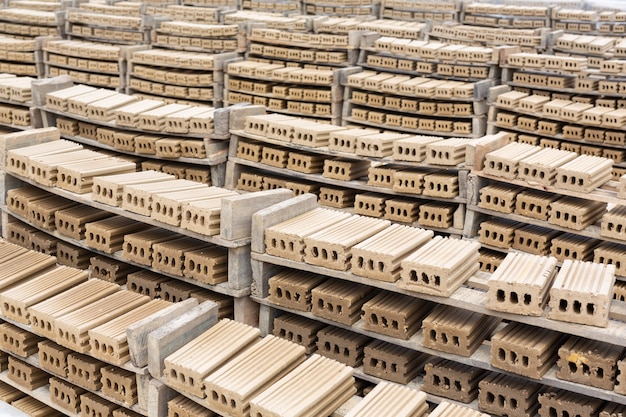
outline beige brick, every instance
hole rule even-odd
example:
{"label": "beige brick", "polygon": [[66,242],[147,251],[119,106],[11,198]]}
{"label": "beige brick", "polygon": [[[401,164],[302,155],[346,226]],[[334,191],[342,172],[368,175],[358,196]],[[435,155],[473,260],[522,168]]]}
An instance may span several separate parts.
{"label": "beige brick", "polygon": [[479,382],[478,408],[482,411],[493,414],[499,414],[504,412],[507,416],[514,417],[525,417],[537,414],[539,404],[537,399],[541,385],[531,381],[514,376],[495,373],[491,373]]}
{"label": "beige brick", "polygon": [[617,362],[622,355],[624,348],[620,346],[573,336],[572,336],[558,349],[559,357],[557,363],[558,369],[556,374],[558,378],[603,389],[613,390],[615,383],[615,378],[617,370]]}

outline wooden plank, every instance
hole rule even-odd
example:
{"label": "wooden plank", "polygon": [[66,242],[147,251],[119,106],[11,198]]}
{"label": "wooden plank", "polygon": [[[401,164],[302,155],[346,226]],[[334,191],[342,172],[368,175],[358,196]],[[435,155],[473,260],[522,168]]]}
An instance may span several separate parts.
{"label": "wooden plank", "polygon": [[148,394],[148,415],[156,417],[168,417],[168,402],[180,394],[156,379],[151,379],[149,383]]}
{"label": "wooden plank", "polygon": [[318,207],[316,195],[311,194],[304,194],[258,211],[253,215],[252,220],[251,248],[252,252],[261,253],[265,252],[264,232],[267,228],[297,216]]}
{"label": "wooden plank", "polygon": [[255,212],[286,200],[292,197],[292,191],[285,189],[277,189],[232,196],[223,198],[220,215],[220,234],[223,239],[232,240],[251,237],[252,216]]}
{"label": "wooden plank", "polygon": [[191,298],[172,305],[148,317],[133,324],[126,329],[126,335],[132,363],[138,367],[144,367],[148,365],[148,353],[147,342],[149,333],[168,323],[180,315],[190,310],[199,304],[196,298]]}
{"label": "wooden plank", "polygon": [[250,245],[228,249],[228,287],[235,290],[242,290],[250,287],[252,280],[252,274],[250,262],[250,256],[251,252]]}
{"label": "wooden plank", "polygon": [[248,297],[243,297],[239,298],[234,298],[234,319],[239,322],[255,327],[259,327],[259,305],[252,300]]}
{"label": "wooden plank", "polygon": [[218,305],[211,301],[206,301],[172,320],[167,324],[155,330],[148,335],[148,370],[153,377],[162,377],[164,368],[164,359],[182,346],[198,336],[216,323],[218,319]]}

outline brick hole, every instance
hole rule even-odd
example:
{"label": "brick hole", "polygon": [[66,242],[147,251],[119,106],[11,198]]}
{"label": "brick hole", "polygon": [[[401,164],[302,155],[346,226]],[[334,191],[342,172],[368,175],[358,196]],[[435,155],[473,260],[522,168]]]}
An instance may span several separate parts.
{"label": "brick hole", "polygon": [[378,325],[378,318],[376,314],[371,314],[370,318],[371,322],[375,325]]}
{"label": "brick hole", "polygon": [[433,329],[431,330],[430,330],[429,334],[431,341],[436,342],[437,338],[437,331]]}
{"label": "brick hole", "polygon": [[515,351],[511,351],[510,354],[510,360],[512,364],[517,364],[518,362],[518,357],[516,352]]}
{"label": "brick hole", "polygon": [[394,330],[398,330],[399,328],[399,324],[397,320],[392,320],[392,327]]}
{"label": "brick hole", "polygon": [[456,380],[454,382],[454,387],[455,391],[461,392],[462,390],[462,385],[460,381]]}
{"label": "brick hole", "polygon": [[433,384],[436,386],[440,386],[441,384],[441,380],[439,376],[437,375],[433,375]]}
{"label": "brick hole", "polygon": [[588,315],[594,315],[596,311],[596,307],[594,303],[587,303],[586,310]]}
{"label": "brick hole", "polygon": [[327,303],[327,310],[332,313],[334,310],[334,305],[331,303]]}
{"label": "brick hole", "polygon": [[565,299],[561,299],[559,302],[559,311],[564,312],[566,312],[568,309],[568,301]]}
{"label": "brick hole", "polygon": [[532,296],[529,294],[524,294],[524,298],[523,296],[524,302],[523,300],[524,305],[530,305],[532,301]]}
{"label": "brick hole", "polygon": [[518,294],[515,292],[511,292],[510,295],[510,302],[513,304],[517,304],[519,303]]}
{"label": "brick hole", "polygon": [[581,314],[582,310],[582,303],[578,300],[574,300],[573,307],[573,312],[577,314]]}
{"label": "brick hole", "polygon": [[448,338],[446,333],[441,333],[441,339],[442,343],[447,344],[448,344]]}
{"label": "brick hole", "polygon": [[529,357],[525,355],[523,356],[522,357],[522,364],[524,367],[528,367],[529,365]]}
{"label": "brick hole", "polygon": [[458,346],[460,346],[460,340],[458,336],[453,336],[453,345]]}
{"label": "brick hole", "polygon": [[[301,343],[303,342],[303,338],[302,335],[298,334],[297,336],[296,334],[296,341],[297,343]],[[292,340],[293,338],[293,334],[291,338]]]}

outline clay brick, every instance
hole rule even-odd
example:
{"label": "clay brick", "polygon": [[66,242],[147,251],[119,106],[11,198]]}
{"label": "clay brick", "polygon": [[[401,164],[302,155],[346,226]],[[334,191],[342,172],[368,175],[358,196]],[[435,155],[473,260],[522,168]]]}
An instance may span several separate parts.
{"label": "clay brick", "polygon": [[587,155],[581,155],[575,159],[557,168],[556,187],[574,191],[589,192],[600,186],[611,179],[611,175],[612,161],[604,158]]}
{"label": "clay brick", "polygon": [[[268,335],[222,365],[218,371],[209,374],[204,381],[206,397],[210,408],[223,413],[242,415],[250,405],[250,401],[261,392],[275,384],[278,378],[284,377],[286,373],[290,372],[305,360],[304,348],[298,345],[276,337]],[[264,364],[252,375],[248,373],[249,364],[254,361]],[[278,354],[280,361],[275,361]]]}
{"label": "clay brick", "polygon": [[25,388],[31,391],[48,384],[49,375],[47,373],[36,367],[20,360],[12,356],[8,356],[8,379]]}
{"label": "clay brick", "polygon": [[274,336],[282,338],[305,347],[307,355],[314,353],[317,349],[318,332],[326,326],[324,323],[304,317],[293,314],[286,313],[274,319],[273,324],[273,332]]}
{"label": "clay brick", "polygon": [[615,384],[615,380],[617,369],[617,362],[623,354],[624,349],[623,347],[598,341],[575,337],[571,337],[558,349],[559,357],[557,363],[558,369],[556,375],[558,378],[603,389],[613,390]]}
{"label": "clay brick", "polygon": [[423,194],[426,177],[433,171],[426,169],[409,169],[407,170],[395,171],[392,175],[392,187],[393,191],[410,194]]}
{"label": "clay brick", "polygon": [[491,373],[479,382],[479,387],[478,406],[478,410],[497,415],[506,415],[510,417],[526,417],[535,416],[539,407],[537,398],[542,385],[528,380],[513,376],[496,373]]}
{"label": "clay brick", "polygon": [[194,291],[198,291],[198,287],[190,283],[185,282],[174,279],[165,281],[161,285],[160,298],[167,301],[175,303],[191,298]]}
{"label": "clay brick", "polygon": [[51,195],[49,192],[33,186],[28,185],[26,186],[6,190],[6,204],[8,210],[22,217],[27,218],[28,216],[28,204],[32,201],[45,198]]}
{"label": "clay brick", "polygon": [[106,366],[101,368],[102,393],[128,405],[133,405],[138,402],[137,383],[137,376],[134,372],[111,366]]}
{"label": "clay brick", "polygon": [[293,270],[286,270],[270,278],[268,282],[269,286],[269,300],[274,304],[290,308],[301,311],[311,311],[311,302],[312,296],[311,291],[320,284],[325,281],[325,277],[315,274]]}
{"label": "clay brick", "polygon": [[127,280],[127,274],[137,271],[138,268],[129,264],[102,256],[97,255],[90,258],[90,262],[89,269],[91,278],[97,278],[109,282],[116,283],[120,285],[125,285]]}
{"label": "clay brick", "polygon": [[34,251],[55,256],[57,252],[57,244],[62,241],[54,237],[51,237],[48,233],[41,231],[38,231],[30,233],[30,249]]}
{"label": "clay brick", "polygon": [[364,348],[372,339],[367,336],[333,326],[327,326],[317,331],[317,353],[321,355],[338,361],[352,367],[358,367],[362,365],[364,356]]}
{"label": "clay brick", "polygon": [[80,395],[80,401],[81,415],[90,416],[110,416],[114,410],[118,408],[118,405],[103,399],[97,395],[93,393],[88,392]]}
{"label": "clay brick", "polygon": [[[553,283],[550,294],[548,318],[575,323],[604,327],[608,326],[608,316],[610,304],[613,294],[613,287],[615,280],[615,267],[611,265],[601,265],[588,262],[565,260]],[[588,280],[580,281],[580,276],[588,277]]]}
{"label": "clay brick", "polygon": [[553,239],[551,247],[551,256],[555,257],[558,261],[562,262],[568,259],[572,260],[585,261],[591,260],[594,253],[594,249],[598,244],[598,240],[574,234],[565,233]]}
{"label": "clay brick", "polygon": [[599,417],[619,417],[621,413],[622,416],[626,411],[625,407],[622,404],[608,403],[602,410],[599,415]]}
{"label": "clay brick", "polygon": [[363,194],[357,194],[355,197],[355,201],[354,206],[355,214],[371,216],[372,217],[381,217],[384,215],[385,207],[386,197],[381,196],[371,193],[367,193]]}
{"label": "clay brick", "polygon": [[153,227],[139,232],[124,235],[123,254],[123,258],[142,265],[151,266],[154,260],[153,244],[174,239],[179,236],[174,233],[159,227]]}
{"label": "clay brick", "polygon": [[362,309],[364,322],[363,329],[401,339],[407,340],[418,331],[422,324],[422,321],[432,307],[429,303],[401,294],[385,292],[381,292],[362,305]]}
{"label": "clay brick", "polygon": [[186,397],[179,395],[179,396],[167,402],[168,410],[167,417],[211,417],[215,415],[214,413],[203,406]]}
{"label": "clay brick", "polygon": [[494,273],[497,269],[503,260],[504,260],[505,256],[502,252],[490,250],[491,249],[481,248],[479,251],[479,270],[485,272],[490,273]]}
{"label": "clay brick", "polygon": [[35,417],[60,417],[64,416],[64,414],[50,407],[30,396],[26,396],[12,402],[11,406],[20,411],[30,416]]}
{"label": "clay brick", "polygon": [[401,384],[406,384],[414,379],[419,373],[424,363],[427,359],[427,355],[422,353],[379,340],[375,340],[364,347],[363,370],[365,374],[373,376]]}
{"label": "clay brick", "polygon": [[239,158],[255,162],[260,162],[262,157],[262,153],[263,145],[243,140],[239,140],[237,144],[237,152],[236,156]]}
{"label": "clay brick", "polygon": [[51,196],[33,201],[29,201],[27,211],[28,215],[27,217],[30,224],[37,227],[52,231],[56,230],[55,215],[57,211],[77,206],[78,204],[59,196],[51,195]]}
{"label": "clay brick", "polygon": [[566,163],[576,158],[577,155],[573,152],[570,152],[548,148],[544,148],[538,152],[520,161],[519,167],[518,178],[532,183],[536,183],[549,186],[556,182],[557,168]]}
{"label": "clay brick", "polygon": [[36,232],[37,229],[25,223],[18,221],[9,222],[6,228],[6,240],[11,243],[30,249],[30,234]]}
{"label": "clay brick", "polygon": [[86,232],[86,236],[85,245],[92,248],[111,254],[122,249],[123,247],[124,236],[129,233],[133,233],[146,228],[146,224],[121,216],[114,216],[101,220],[85,224]]}
{"label": "clay brick", "polygon": [[[382,231],[352,247],[352,255],[354,260],[351,264],[351,272],[355,274],[378,280],[393,282],[399,278],[400,272],[400,261],[406,254],[424,243],[432,237],[432,232],[428,232],[420,229],[394,224]],[[389,245],[390,241],[397,242],[403,242],[403,244]]]}
{"label": "clay brick", "polygon": [[406,257],[401,264],[401,278],[397,285],[403,288],[413,291],[436,295],[449,296],[457,289],[472,275],[478,270],[478,250],[480,246],[477,242],[472,242],[446,238],[436,236],[429,242]]}
{"label": "clay brick", "polygon": [[170,278],[145,270],[140,270],[127,275],[127,289],[140,294],[148,296],[153,299],[160,297],[161,285],[165,282],[170,280]]}
{"label": "clay brick", "polygon": [[228,281],[228,250],[216,246],[194,251],[185,252],[185,264],[183,272],[186,277],[205,283],[213,285]]}
{"label": "clay brick", "polygon": [[329,209],[318,208],[271,227],[265,230],[266,250],[268,254],[295,260],[302,261],[304,257],[304,237],[308,236],[322,229],[349,217],[349,214],[329,210]]}
{"label": "clay brick", "polygon": [[525,159],[540,151],[540,148],[522,143],[512,142],[499,149],[488,153],[485,157],[485,165],[483,171],[484,173],[498,177],[510,179],[515,179],[518,174],[518,170],[520,166],[520,162]]}
{"label": "clay brick", "polygon": [[513,243],[515,230],[519,228],[523,224],[504,218],[494,218],[494,219],[482,222],[480,225],[479,234],[479,242],[494,247],[506,249],[510,248]]}
{"label": "clay brick", "polygon": [[402,169],[397,167],[386,165],[381,166],[371,166],[368,171],[368,179],[367,184],[374,187],[391,188],[395,185],[395,181],[396,175],[403,171]]}
{"label": "clay brick", "polygon": [[366,302],[374,295],[370,287],[353,283],[334,280],[328,280],[311,290],[312,298],[312,313],[317,316],[348,325],[351,325],[360,319],[362,305]]}
{"label": "clay brick", "polygon": [[425,163],[435,165],[454,166],[465,162],[465,157],[466,145],[470,143],[468,139],[456,138],[450,138],[438,142],[434,142],[427,145],[427,151],[425,161]]}
{"label": "clay brick", "polygon": [[38,354],[39,362],[43,370],[47,371],[53,374],[62,376],[62,377],[66,378],[68,373],[68,357],[72,350],[63,347],[49,340],[43,340],[38,343]]}
{"label": "clay brick", "polygon": [[334,159],[326,159],[324,162],[324,166],[322,176],[326,178],[349,181],[359,179],[368,173],[370,165],[369,161],[361,161]]}
{"label": "clay brick", "polygon": [[152,267],[160,271],[178,276],[183,276],[184,272],[185,258],[185,253],[189,251],[193,251],[210,247],[205,243],[197,239],[186,237],[179,238],[152,244],[153,256]]}
{"label": "clay brick", "polygon": [[49,379],[50,389],[50,395],[51,401],[66,410],[72,413],[76,413],[80,412],[80,396],[87,391],[84,388],[73,385],[58,378],[53,377]]}
{"label": "clay brick", "polygon": [[[590,250],[593,250],[594,255],[593,260],[594,263],[605,264],[610,264],[614,265],[616,269],[615,274],[618,276],[626,276],[626,264],[623,260],[626,255],[626,247],[615,243],[604,242],[597,246],[592,246]],[[594,243],[598,243],[595,240]],[[587,258],[582,260],[588,260]]]}
{"label": "clay brick", "polygon": [[539,413],[540,417],[547,417],[555,415],[579,415],[582,417],[589,417],[597,415],[604,403],[602,400],[563,390],[551,391],[540,394],[538,398],[540,405]]}
{"label": "clay brick", "polygon": [[540,220],[547,220],[550,213],[550,209],[551,203],[557,200],[558,195],[537,190],[522,190],[516,197],[514,213],[524,216]]}
{"label": "clay brick", "polygon": [[530,378],[539,379],[556,363],[558,347],[562,337],[559,333],[543,328],[539,328],[520,323],[512,322],[491,336],[491,363],[494,367]]}
{"label": "clay brick", "polygon": [[9,352],[15,355],[25,358],[35,353],[38,349],[37,345],[42,339],[41,337],[29,332],[9,323],[0,323],[0,345],[5,352]]}
{"label": "clay brick", "polygon": [[439,305],[423,320],[422,326],[423,330],[423,340],[422,344],[426,347],[436,350],[455,354],[467,357],[471,356],[475,351],[490,335],[500,322],[499,318],[489,316],[454,308]]}
{"label": "clay brick", "polygon": [[[331,413],[356,394],[355,380],[353,376],[353,369],[330,359],[317,355],[313,355],[287,374],[280,382],[268,387],[264,394],[252,399],[250,403],[250,415],[276,415],[287,406],[291,413],[303,415],[310,411],[316,412],[320,415]],[[316,381],[317,384],[301,383],[304,381]],[[290,399],[286,405],[285,398]],[[304,397],[308,401],[300,401]]]}
{"label": "clay brick", "polygon": [[385,206],[385,213],[384,218],[391,221],[410,224],[416,222],[418,219],[418,211],[420,207],[419,202],[406,199],[387,199]]}
{"label": "clay brick", "polygon": [[603,236],[620,240],[626,240],[626,232],[625,228],[626,224],[626,206],[619,205],[613,208],[612,210],[605,213],[602,218],[600,235]]}
{"label": "clay brick", "polygon": [[518,195],[522,190],[522,188],[506,184],[490,184],[480,189],[480,199],[478,205],[479,207],[504,213],[512,213],[516,204]]}
{"label": "clay brick", "polygon": [[60,265],[71,266],[72,268],[85,269],[89,269],[89,261],[94,254],[93,252],[64,242],[57,242],[57,261]]}
{"label": "clay brick", "polygon": [[326,187],[320,187],[319,202],[320,205],[337,208],[344,208],[353,206],[356,192],[355,190],[342,189]]}
{"label": "clay brick", "polygon": [[437,173],[424,176],[424,186],[423,193],[424,195],[442,198],[453,198],[459,196],[459,178],[457,173]]}
{"label": "clay brick", "polygon": [[515,230],[512,248],[521,251],[537,255],[548,255],[550,252],[550,246],[554,238],[555,238],[561,234],[561,232],[539,226],[531,225],[526,225]]}
{"label": "clay brick", "polygon": [[481,369],[447,360],[437,358],[429,361],[424,368],[424,381],[422,386],[422,390],[428,393],[464,403],[470,403],[478,397],[479,391],[479,382],[485,375],[485,371]]}
{"label": "clay brick", "polygon": [[0,400],[10,404],[14,403],[13,402],[25,397],[24,393],[5,382],[0,382]]}
{"label": "clay brick", "polygon": [[392,156],[394,160],[398,160],[418,162],[422,161],[426,158],[427,146],[430,144],[443,140],[441,137],[425,136],[414,136],[412,137],[396,140],[393,145],[393,151]]}

